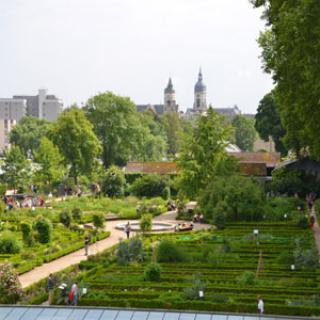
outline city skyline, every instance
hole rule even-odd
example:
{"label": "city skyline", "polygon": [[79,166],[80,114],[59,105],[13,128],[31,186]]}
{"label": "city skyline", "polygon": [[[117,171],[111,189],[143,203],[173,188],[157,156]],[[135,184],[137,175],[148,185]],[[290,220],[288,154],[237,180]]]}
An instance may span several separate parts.
{"label": "city skyline", "polygon": [[109,91],[125,96],[129,96],[136,104],[163,103],[163,91],[170,76],[174,84],[180,109],[184,111],[193,105],[193,90],[199,68],[202,68],[204,81],[207,86],[208,103],[216,107],[231,107],[236,104],[245,113],[255,113],[259,101],[272,87],[270,76],[263,74],[259,57],[260,53],[256,40],[263,24],[260,19],[261,11],[254,10],[248,0],[200,1],[191,0],[187,1],[178,0],[173,3],[168,0],[158,1],[137,0],[134,4],[127,0],[114,1],[86,0],[75,1],[49,0],[45,1],[33,0],[26,2],[16,0],[8,2],[0,2],[0,39],[6,43],[5,49],[0,54],[0,68],[6,76],[0,79],[0,96],[6,98],[18,94],[32,94],[42,87],[47,88],[61,98],[66,106],[75,102],[80,105],[98,92]]}

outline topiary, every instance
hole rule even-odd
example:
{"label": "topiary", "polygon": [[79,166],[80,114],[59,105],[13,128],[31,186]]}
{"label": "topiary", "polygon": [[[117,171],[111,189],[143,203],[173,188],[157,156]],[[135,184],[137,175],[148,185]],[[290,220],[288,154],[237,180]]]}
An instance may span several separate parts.
{"label": "topiary", "polygon": [[101,228],[103,228],[105,224],[105,218],[103,214],[97,213],[93,215],[92,218],[94,226],[98,229]]}
{"label": "topiary", "polygon": [[71,224],[72,220],[72,218],[71,214],[69,210],[65,210],[61,212],[60,211],[59,218],[60,222],[66,227],[69,228]]}
{"label": "topiary", "polygon": [[22,234],[23,242],[28,246],[32,246],[34,243],[34,238],[32,232],[32,228],[30,224],[31,223],[26,222],[22,222],[20,226]]}
{"label": "topiary", "polygon": [[38,234],[37,237],[39,242],[42,243],[48,243],[51,241],[52,235],[52,223],[47,219],[43,217],[41,217],[35,222],[34,227]]}
{"label": "topiary", "polygon": [[0,253],[3,254],[14,254],[19,253],[21,249],[21,245],[20,243],[14,235],[10,232],[5,232],[1,235],[0,244]]}
{"label": "topiary", "polygon": [[159,264],[155,263],[151,263],[147,265],[145,270],[144,275],[146,281],[160,281],[161,275],[161,268]]}

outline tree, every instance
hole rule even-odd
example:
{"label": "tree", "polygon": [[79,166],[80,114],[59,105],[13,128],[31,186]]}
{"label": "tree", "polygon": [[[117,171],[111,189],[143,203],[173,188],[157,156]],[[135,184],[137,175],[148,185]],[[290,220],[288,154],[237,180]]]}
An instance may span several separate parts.
{"label": "tree", "polygon": [[45,136],[48,130],[50,124],[47,120],[35,118],[30,116],[25,116],[27,117],[22,118],[20,122],[11,130],[9,135],[10,143],[15,145],[19,147],[22,151],[26,157],[33,155],[34,150],[38,148],[40,143],[41,138]]}
{"label": "tree", "polygon": [[256,136],[256,131],[254,125],[254,120],[250,119],[247,118],[241,115],[238,115],[233,119],[232,124],[235,128],[235,132],[236,144],[241,150],[246,151],[251,151],[253,150],[253,146]]}
{"label": "tree", "polygon": [[43,217],[39,217],[37,221],[35,222],[34,227],[38,234],[37,233],[37,238],[39,242],[44,244],[50,242],[52,238],[52,229],[53,229],[51,221]]}
{"label": "tree", "polygon": [[275,147],[277,151],[284,155],[288,152],[282,140],[286,133],[286,132],[281,123],[280,116],[276,108],[275,103],[274,93],[271,92],[266,95],[263,98],[260,102],[258,108],[257,113],[255,117],[255,128],[259,134],[261,138],[265,141],[269,141],[270,136],[275,143]]}
{"label": "tree", "polygon": [[272,74],[276,86],[275,91],[276,105],[279,112],[282,124],[286,131],[284,140],[288,148],[292,149],[299,156],[304,156],[307,150],[315,159],[320,159],[320,86],[320,66],[319,62],[320,44],[317,40],[320,36],[320,8],[318,0],[299,1],[279,0],[251,0],[255,7],[265,6],[265,11],[263,16],[266,20],[267,28],[265,32],[261,34],[259,41],[262,51],[263,66],[265,71]]}
{"label": "tree", "polygon": [[189,134],[185,135],[178,160],[179,174],[179,185],[182,192],[189,198],[193,198],[199,195],[217,175],[227,175],[235,170],[235,160],[227,155],[225,149],[229,144],[228,139],[231,130],[231,126],[224,126],[220,124],[224,122],[222,117],[217,114],[212,108],[209,108],[206,116],[199,116],[194,127]]}
{"label": "tree", "polygon": [[19,147],[13,145],[10,149],[5,152],[4,157],[4,163],[2,169],[4,172],[3,178],[6,183],[16,191],[18,188],[23,189],[26,184],[27,184],[30,177],[31,168],[29,162],[21,151]]}
{"label": "tree", "polygon": [[45,137],[41,138],[39,147],[34,152],[34,159],[37,164],[39,164],[39,168],[37,171],[37,175],[39,180],[44,182],[50,185],[53,182],[59,180],[63,176],[65,169],[63,165],[63,158],[59,151],[58,147],[55,146],[52,141]]}
{"label": "tree", "polygon": [[116,197],[123,196],[124,194],[124,189],[126,182],[124,174],[120,169],[115,166],[111,166],[107,171],[102,185],[102,192],[110,197]]}
{"label": "tree", "polygon": [[86,115],[93,125],[96,134],[100,140],[102,145],[102,159],[106,168],[113,164],[119,165],[123,165],[130,159],[132,155],[137,153],[142,127],[137,114],[135,104],[128,98],[115,95],[109,91],[95,96],[88,100],[85,109]]}
{"label": "tree", "polygon": [[77,184],[79,175],[90,175],[94,167],[96,157],[100,154],[101,149],[99,141],[93,131],[93,125],[87,120],[83,111],[74,107],[62,113],[52,127],[49,134],[54,143],[58,146],[60,153],[63,155],[65,164],[70,166],[69,175],[74,178],[75,185]]}

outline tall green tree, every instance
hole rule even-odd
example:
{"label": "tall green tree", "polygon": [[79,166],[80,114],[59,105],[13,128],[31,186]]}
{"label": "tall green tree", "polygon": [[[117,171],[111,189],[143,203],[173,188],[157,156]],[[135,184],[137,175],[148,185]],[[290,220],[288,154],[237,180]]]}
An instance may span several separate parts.
{"label": "tall green tree", "polygon": [[4,182],[7,183],[8,187],[14,189],[15,192],[18,189],[24,189],[28,183],[30,178],[31,172],[30,162],[26,158],[20,148],[16,146],[12,146],[10,149],[5,152],[4,157],[4,162],[2,167],[3,173],[4,171],[3,178]]}
{"label": "tall green tree", "polygon": [[64,158],[65,165],[70,166],[69,175],[74,178],[75,185],[77,184],[79,175],[90,175],[94,167],[96,158],[98,157],[101,151],[100,143],[93,130],[93,126],[86,117],[83,111],[74,107],[62,113],[57,120],[52,126],[49,135],[52,140],[58,147],[61,154]]}
{"label": "tall green tree", "polygon": [[261,34],[259,41],[262,51],[263,64],[265,71],[271,73],[276,85],[275,93],[276,105],[281,117],[281,121],[286,131],[284,140],[288,147],[296,151],[297,155],[303,155],[306,150],[316,159],[320,159],[320,65],[319,61],[320,47],[320,7],[318,0],[295,1],[287,0],[251,0],[255,7],[265,7],[264,17],[268,26],[265,32]]}
{"label": "tall green tree", "polygon": [[280,116],[275,105],[275,100],[273,92],[266,94],[260,102],[258,108],[257,113],[255,117],[255,128],[263,140],[268,141],[271,136],[275,143],[275,147],[277,151],[284,155],[288,152],[282,140],[286,133],[286,132],[281,123]]}
{"label": "tall green tree", "polygon": [[39,166],[39,167],[36,173],[37,177],[40,182],[44,182],[50,186],[53,182],[58,180],[62,178],[64,174],[65,170],[63,163],[63,158],[59,151],[58,147],[54,145],[52,141],[45,137],[40,140],[39,148],[35,150],[34,155],[34,160]]}
{"label": "tall green tree", "polygon": [[235,128],[235,134],[236,144],[241,150],[246,151],[252,151],[253,149],[254,142],[256,137],[256,131],[254,125],[254,119],[249,119],[245,117],[242,115],[238,115],[233,119],[232,124]]}
{"label": "tall green tree", "polygon": [[110,92],[106,92],[97,95],[88,100],[85,109],[86,114],[88,118],[94,126],[94,130],[96,134],[101,142],[103,150],[102,153],[102,159],[105,166],[108,167],[113,164],[119,165],[123,165],[136,153],[139,146],[139,141],[142,127],[137,114],[135,105],[129,98],[118,96]]}
{"label": "tall green tree", "polygon": [[196,198],[209,184],[217,175],[227,175],[235,171],[235,160],[227,155],[225,150],[229,143],[228,138],[232,129],[231,126],[225,126],[221,124],[224,123],[223,118],[219,115],[211,108],[209,108],[206,116],[199,116],[194,127],[189,134],[185,135],[177,163],[179,168],[179,185],[182,192],[189,198]]}
{"label": "tall green tree", "polygon": [[9,138],[11,143],[19,147],[23,153],[27,156],[32,156],[35,149],[37,149],[40,143],[41,138],[45,136],[47,132],[50,123],[44,119],[40,119],[29,116],[25,116],[27,117],[22,118],[20,122],[10,131]]}

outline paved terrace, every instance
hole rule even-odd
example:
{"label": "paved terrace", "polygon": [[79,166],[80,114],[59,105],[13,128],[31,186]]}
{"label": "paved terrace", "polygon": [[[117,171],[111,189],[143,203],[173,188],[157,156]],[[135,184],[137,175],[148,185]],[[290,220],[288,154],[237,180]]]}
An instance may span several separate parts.
{"label": "paved terrace", "polygon": [[208,313],[198,312],[188,312],[161,310],[118,309],[112,308],[104,308],[68,307],[47,307],[25,306],[0,306],[0,320],[278,320],[313,319],[320,319],[319,317],[315,318],[272,316],[264,316],[245,314]]}

